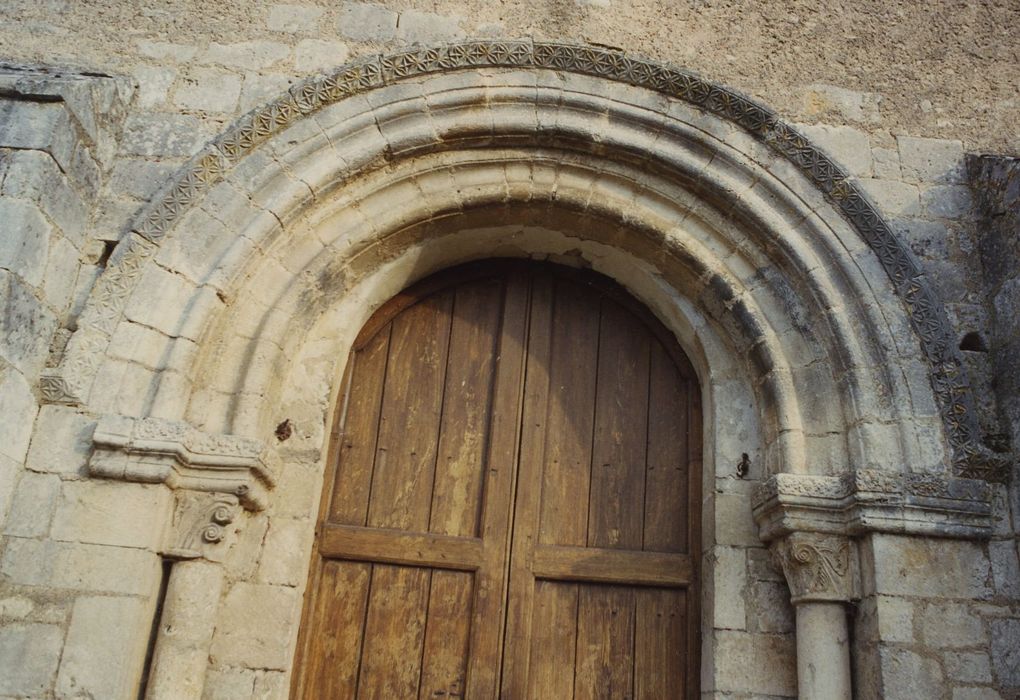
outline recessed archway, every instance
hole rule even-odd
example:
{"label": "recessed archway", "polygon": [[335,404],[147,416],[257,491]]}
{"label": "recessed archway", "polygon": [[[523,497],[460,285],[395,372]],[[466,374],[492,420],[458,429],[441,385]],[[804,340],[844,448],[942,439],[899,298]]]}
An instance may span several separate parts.
{"label": "recessed archway", "polygon": [[[655,314],[691,358],[705,399],[705,483],[727,477],[749,461],[751,479],[790,474],[840,505],[836,518],[813,527],[846,535],[859,474],[880,474],[894,490],[909,471],[970,473],[977,450],[956,347],[912,259],[846,176],[806,141],[757,104],[683,73],[600,49],[482,42],[372,59],[310,82],[240,121],[201,153],[138,219],[98,283],[59,367],[43,383],[49,400],[79,402],[93,412],[182,421],[210,433],[267,438],[284,419],[296,428],[286,447],[284,487],[268,499],[269,510],[287,514],[306,554],[313,526],[308,514],[309,488],[295,502],[292,484],[318,484],[343,361],[364,321],[385,301],[415,281],[454,264],[495,256],[548,259],[594,270],[616,280]],[[730,499],[750,523],[750,493],[737,484]],[[705,633],[710,636],[723,607],[706,600]],[[719,663],[706,643],[706,674],[716,675]],[[707,554],[716,541],[709,526],[701,549]],[[711,513],[716,491],[707,488],[705,511]],[[789,534],[786,524],[769,531],[770,538]],[[831,596],[851,596],[844,585]]]}

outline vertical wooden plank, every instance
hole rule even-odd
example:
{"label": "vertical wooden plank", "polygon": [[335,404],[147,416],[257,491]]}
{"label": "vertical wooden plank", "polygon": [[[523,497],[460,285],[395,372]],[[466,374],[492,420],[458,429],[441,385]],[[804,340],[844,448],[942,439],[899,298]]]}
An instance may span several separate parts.
{"label": "vertical wooden plank", "polygon": [[473,575],[465,572],[441,571],[433,571],[423,655],[421,680],[418,696],[421,700],[464,697],[466,668],[471,617],[471,604],[473,584]]}
{"label": "vertical wooden plank", "polygon": [[559,700],[571,700],[573,696],[573,675],[570,671],[575,667],[575,661],[578,603],[578,584],[537,581],[535,588],[534,617],[537,622],[533,627],[531,639],[530,660],[527,698],[555,698]]}
{"label": "vertical wooden plank", "polygon": [[623,700],[633,698],[635,611],[635,593],[633,589],[616,586],[591,586],[580,586],[577,622],[577,656],[575,668],[574,700]]}
{"label": "vertical wooden plank", "polygon": [[429,594],[430,570],[375,564],[365,625],[365,633],[357,695],[359,699],[391,700],[395,698],[413,698],[417,696],[420,677],[424,634]]}
{"label": "vertical wooden plank", "polygon": [[660,589],[651,588],[636,590],[635,662],[635,700],[675,700],[683,697],[686,684],[686,640],[687,628],[685,593],[682,589]]}
{"label": "vertical wooden plank", "polygon": [[591,473],[592,439],[598,358],[600,299],[593,289],[558,279],[555,289],[551,347],[547,442],[544,467],[539,541],[544,544],[585,546],[587,534],[587,509],[578,505],[588,503]]}
{"label": "vertical wooden plank", "polygon": [[369,505],[368,526],[425,531],[428,524],[436,457],[451,315],[452,292],[447,291],[429,298],[407,309],[393,321],[388,364]]}
{"label": "vertical wooden plank", "polygon": [[489,429],[489,415],[496,355],[496,345],[502,308],[503,285],[500,280],[487,279],[462,286],[456,290],[454,301],[447,374],[446,374],[435,481],[433,491],[430,531],[446,535],[475,536],[478,532],[485,450]]}
{"label": "vertical wooden plank", "polygon": [[509,597],[507,603],[507,637],[503,654],[504,668],[501,697],[511,699],[526,697],[533,613],[534,578],[532,574],[534,547],[538,532],[540,489],[533,486],[542,483],[548,400],[551,326],[552,281],[548,275],[536,275],[532,284],[527,360],[521,426],[520,450],[509,575]]}
{"label": "vertical wooden plank", "polygon": [[649,551],[687,552],[688,524],[688,408],[687,383],[682,380],[670,357],[658,342],[653,340],[651,352],[648,443],[643,548]]}
{"label": "vertical wooden plank", "polygon": [[643,526],[644,484],[646,453],[648,378],[650,337],[645,327],[631,314],[614,302],[605,299],[602,309],[598,377],[588,533],[588,545],[598,547],[640,549],[642,545]]}
{"label": "vertical wooden plank", "polygon": [[312,629],[306,656],[309,665],[304,672],[301,697],[353,698],[355,694],[371,570],[371,564],[349,562],[327,561],[323,565],[311,620]]}
{"label": "vertical wooden plank", "polygon": [[508,275],[505,290],[490,425],[490,439],[487,451],[482,515],[483,565],[476,574],[475,592],[466,698],[485,700],[496,696],[502,671],[511,523],[516,481],[527,341],[529,282],[525,274],[513,273]]}
{"label": "vertical wooden plank", "polygon": [[685,394],[688,398],[688,441],[689,495],[690,511],[688,515],[689,548],[694,566],[692,578],[693,584],[685,591],[687,640],[686,651],[687,675],[687,695],[693,698],[698,694],[701,662],[700,627],[701,614],[700,601],[702,545],[701,532],[701,515],[703,466],[703,422],[701,396],[696,384],[692,380],[687,382]]}
{"label": "vertical wooden plank", "polygon": [[335,472],[328,520],[350,525],[365,525],[367,517],[369,493],[376,450],[377,431],[389,348],[390,328],[385,327],[361,349],[352,354],[352,376],[348,390],[343,429],[339,437],[338,464]]}

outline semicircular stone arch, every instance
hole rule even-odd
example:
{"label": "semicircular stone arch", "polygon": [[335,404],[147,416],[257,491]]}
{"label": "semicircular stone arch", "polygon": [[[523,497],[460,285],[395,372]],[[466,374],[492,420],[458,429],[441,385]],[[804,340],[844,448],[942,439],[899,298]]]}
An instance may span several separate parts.
{"label": "semicircular stone arch", "polygon": [[[568,255],[572,242],[585,241],[584,263],[649,281],[636,295],[662,316],[670,314],[667,289],[691,301],[691,312],[671,325],[695,357],[695,323],[709,324],[748,368],[765,433],[776,447],[770,470],[822,473],[916,461],[926,470],[950,461],[958,475],[979,476],[983,464],[967,382],[944,312],[910,253],[847,175],[801,135],[759,104],[683,71],[599,48],[529,42],[477,42],[416,49],[360,61],[296,86],[280,98],[244,116],[193,158],[138,217],[93,291],[59,366],[42,379],[46,400],[97,405],[93,386],[111,387],[118,335],[168,288],[167,271],[187,280],[165,302],[179,307],[152,356],[142,413],[184,415],[197,390],[228,376],[230,399],[214,420],[217,429],[245,434],[263,429],[272,416],[254,413],[286,393],[269,375],[286,376],[302,353],[295,340],[330,322],[332,293],[364,300],[365,314],[400,289],[373,288],[372,270],[418,256],[404,283],[461,259],[467,240],[496,242],[482,234],[503,225],[527,245],[508,246],[513,255]],[[808,463],[826,450],[807,447],[810,440],[834,433],[850,460]],[[234,347],[225,327],[241,318],[253,324],[247,343]],[[898,445],[882,463],[854,442]],[[925,441],[947,445],[946,453],[917,456]],[[190,270],[172,269],[169,250],[192,261]],[[173,369],[198,366],[194,376],[175,378]],[[831,407],[812,395],[839,397]],[[345,283],[330,285],[339,269]],[[222,228],[222,240],[207,234]]]}

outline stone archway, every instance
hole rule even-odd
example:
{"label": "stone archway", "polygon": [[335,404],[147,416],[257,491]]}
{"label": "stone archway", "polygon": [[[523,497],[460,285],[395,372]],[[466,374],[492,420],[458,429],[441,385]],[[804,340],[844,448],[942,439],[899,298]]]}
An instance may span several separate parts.
{"label": "stone archway", "polygon": [[[97,431],[93,476],[165,483],[180,491],[177,523],[226,525],[236,516],[187,502],[198,491],[226,494],[250,510],[286,508],[275,485],[321,471],[328,413],[335,401],[337,365],[371,311],[408,284],[451,264],[492,256],[542,257],[592,268],[613,278],[651,308],[692,358],[706,399],[706,470],[721,476],[748,453],[754,479],[765,482],[755,501],[763,539],[776,543],[805,628],[825,627],[824,639],[846,639],[841,602],[858,595],[851,537],[872,530],[967,535],[987,528],[987,489],[972,479],[982,468],[964,379],[942,313],[910,256],[848,178],[808,142],[761,106],[679,71],[599,49],[524,42],[474,43],[408,52],[361,62],[304,85],[246,117],[204,150],[136,221],[95,289],[60,365],[43,380],[45,397],[114,416]],[[798,661],[828,667],[839,688],[830,697],[849,694],[847,649],[805,646]],[[204,654],[185,655],[161,637],[154,689],[170,667],[202,684]],[[252,439],[265,440],[284,417],[300,427],[281,468]],[[204,558],[215,534],[200,541],[179,535],[166,554]],[[170,612],[201,587],[181,573],[171,580]],[[174,569],[222,576],[200,563]],[[209,648],[211,629],[187,648]],[[306,544],[310,525],[291,534]]]}

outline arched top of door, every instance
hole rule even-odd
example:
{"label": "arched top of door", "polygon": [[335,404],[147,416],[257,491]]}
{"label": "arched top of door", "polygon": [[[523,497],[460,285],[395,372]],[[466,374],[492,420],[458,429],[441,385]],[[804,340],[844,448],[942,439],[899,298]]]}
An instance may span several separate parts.
{"label": "arched top of door", "polygon": [[[670,293],[659,302],[635,289],[637,277],[684,298],[726,337],[733,353],[747,363],[777,471],[828,472],[859,468],[936,469],[951,463],[958,475],[981,476],[986,467],[966,378],[943,308],[910,253],[847,174],[787,123],[754,101],[681,70],[598,47],[519,41],[474,41],[363,59],[307,81],[241,118],[194,157],[133,221],[93,292],[59,366],[46,375],[41,390],[49,401],[87,404],[97,410],[188,415],[199,401],[204,425],[229,432],[261,433],[273,418],[258,406],[271,405],[302,339],[335,300],[413,250],[417,263],[402,279],[363,298],[366,314],[412,279],[474,257],[554,254],[551,232],[584,242],[586,264],[609,271],[617,258],[634,275],[620,281],[663,317]],[[182,372],[168,385],[167,368],[153,369],[144,403],[134,387],[97,385],[97,376],[111,376],[109,343],[120,327],[134,323],[156,325],[167,348],[198,343],[197,370]],[[809,446],[815,437],[835,433],[845,438],[845,458],[834,462]],[[238,318],[248,319],[244,352],[221,352],[236,341]],[[470,230],[476,248],[432,243]],[[704,380],[712,359],[684,344]],[[492,232],[502,226],[517,230],[501,240]]]}

